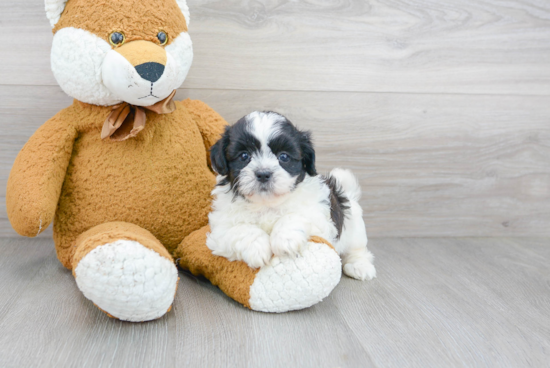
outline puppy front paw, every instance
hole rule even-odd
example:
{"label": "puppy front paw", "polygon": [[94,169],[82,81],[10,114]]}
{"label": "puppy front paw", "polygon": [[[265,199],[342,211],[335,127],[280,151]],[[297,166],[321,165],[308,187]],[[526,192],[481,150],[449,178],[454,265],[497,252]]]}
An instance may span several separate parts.
{"label": "puppy front paw", "polygon": [[346,275],[353,278],[364,281],[365,280],[370,280],[376,277],[376,270],[374,266],[369,259],[358,259],[351,263],[347,263],[343,266],[343,270]]}
{"label": "puppy front paw", "polygon": [[307,244],[308,238],[306,232],[300,229],[280,229],[279,231],[275,231],[271,233],[270,241],[271,243],[271,249],[274,254],[279,257],[288,256],[292,256],[294,257],[298,255],[303,247]]}
{"label": "puppy front paw", "polygon": [[270,260],[273,254],[272,253],[269,240],[269,236],[262,230],[258,229],[258,231],[253,232],[244,237],[238,242],[235,244],[235,248],[240,255],[240,259],[246,263],[252,268],[259,268],[267,264]]}

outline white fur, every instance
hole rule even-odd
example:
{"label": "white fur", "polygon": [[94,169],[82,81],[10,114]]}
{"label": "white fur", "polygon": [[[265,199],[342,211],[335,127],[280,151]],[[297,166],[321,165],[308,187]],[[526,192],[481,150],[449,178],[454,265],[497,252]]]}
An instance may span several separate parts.
{"label": "white fur", "polygon": [[52,28],[57,24],[68,0],[45,0],[45,6],[46,14]]}
{"label": "white fur", "polygon": [[[319,177],[307,177],[293,192],[286,196],[282,202],[274,206],[270,206],[264,202],[252,202],[241,197],[235,197],[228,185],[216,187],[211,193],[215,198],[212,205],[212,211],[209,215],[211,231],[207,239],[207,246],[212,250],[214,254],[223,256],[231,260],[243,260],[252,267],[259,267],[265,265],[274,252],[281,256],[285,255],[296,255],[311,235],[317,235],[329,240],[336,238],[336,229],[330,220],[330,208],[325,204],[320,203],[330,194],[327,186],[323,185]],[[248,233],[257,234],[260,230],[272,247],[263,247],[252,253],[243,253],[238,240],[249,237]],[[300,226],[292,227],[293,232],[286,232],[285,227],[292,218],[299,219],[297,225],[303,225],[303,230]]]}
{"label": "white fur", "polygon": [[337,181],[350,200],[357,202],[361,199],[361,189],[359,183],[357,179],[350,170],[343,169],[339,168],[335,168],[330,172],[330,176],[334,177]]}
{"label": "white fur", "polygon": [[[330,215],[330,206],[326,203],[329,196],[329,188],[319,176],[306,176],[305,180],[297,186],[295,190],[284,197],[284,201],[279,201],[272,207],[263,202],[255,203],[240,197],[235,197],[228,185],[216,187],[212,192],[214,199],[209,219],[211,230],[207,239],[207,246],[217,255],[223,256],[231,260],[243,260],[252,267],[260,267],[266,264],[273,254],[282,257],[299,255],[311,236],[319,236],[331,242],[343,260],[344,274],[362,280],[371,279],[377,275],[372,262],[374,257],[367,249],[367,236],[362,216],[362,209],[356,201],[350,200],[350,216],[345,221],[341,236],[337,240],[337,231]],[[247,248],[258,244],[253,242],[239,243],[239,239],[258,238],[264,238],[262,246],[252,250]],[[270,248],[265,245],[265,237],[262,232],[269,236]],[[218,182],[223,178],[218,175]]]}
{"label": "white fur", "polygon": [[186,0],[176,0],[177,3],[181,10],[184,15],[186,22],[187,27],[189,27],[190,19],[190,13],[189,8],[187,4]]}
{"label": "white fur", "polygon": [[344,273],[349,276],[361,280],[369,280],[376,277],[376,270],[372,263],[374,259],[372,253],[367,250],[367,244],[368,240],[364,222],[362,218],[363,212],[361,207],[358,202],[360,198],[361,194],[360,188],[356,178],[351,171],[337,168],[332,170],[330,175],[336,178],[349,200],[349,214],[344,223],[344,228],[339,239],[334,244],[342,258]]}
{"label": "white fur", "polygon": [[116,97],[102,82],[101,67],[106,56],[112,49],[108,42],[85,30],[69,27],[60,30],[54,35],[51,53],[51,68],[58,83],[65,93],[78,100],[88,103],[106,106],[120,103],[121,99]]}
{"label": "white fur", "polygon": [[270,235],[270,242],[272,250],[275,255],[280,257],[287,256],[296,256],[301,252],[303,247],[307,244],[309,237],[312,233],[312,225],[311,221],[300,213],[291,213],[283,216],[275,223]]}
{"label": "white fur", "polygon": [[267,147],[269,140],[276,136],[279,132],[279,127],[280,127],[277,123],[281,122],[284,118],[280,115],[272,112],[261,112],[255,111],[246,116],[246,120],[248,121],[249,125],[250,132],[259,140],[262,146],[262,151],[268,151],[270,147]]}
{"label": "white fur", "polygon": [[[223,235],[223,242],[226,247],[217,247],[213,250],[213,255],[223,256],[231,261],[240,260],[246,260],[247,264],[254,268],[260,267],[268,263],[272,255],[269,236],[261,229],[255,226],[243,223],[228,228]],[[208,238],[212,241],[212,237]]]}
{"label": "white fur", "polygon": [[[239,188],[241,193],[250,201],[258,203],[269,203],[275,200],[272,196],[281,197],[288,193],[290,189],[294,186],[295,178],[291,177],[288,172],[281,167],[276,156],[268,149],[262,148],[261,152],[252,154],[252,161],[241,172],[239,178]],[[256,175],[256,171],[268,171],[272,173],[273,178],[271,182],[271,192],[259,191],[260,184],[257,180]]]}
{"label": "white fur", "polygon": [[[246,117],[248,131],[256,137],[261,144],[259,152],[253,153],[249,163],[241,170],[237,179],[239,196],[234,194],[229,184],[221,185],[226,177],[218,176],[218,185],[212,192],[214,199],[209,219],[211,230],[207,238],[207,245],[215,255],[223,256],[231,260],[242,260],[254,268],[266,265],[273,255],[280,257],[290,256],[295,257],[300,254],[311,236],[319,236],[331,242],[343,260],[344,272],[349,276],[362,280],[375,278],[376,272],[372,264],[373,256],[367,249],[367,235],[362,216],[362,210],[358,202],[361,192],[357,180],[349,170],[334,169],[331,173],[341,187],[349,201],[350,209],[339,238],[337,229],[331,218],[330,199],[330,189],[321,176],[306,176],[302,183],[296,184],[297,177],[292,177],[280,164],[277,158],[268,145],[270,140],[278,135],[279,127],[278,122],[284,119],[279,114],[255,112]],[[269,190],[256,179],[256,172],[264,170],[272,172]]]}
{"label": "white fur", "polygon": [[[291,177],[288,172],[281,167],[277,158],[269,148],[268,144],[270,140],[278,135],[280,127],[277,123],[283,120],[282,116],[275,113],[254,112],[245,117],[249,125],[249,130],[259,141],[261,145],[260,151],[253,153],[251,161],[241,172],[239,176],[239,188],[241,193],[250,201],[258,203],[272,203],[277,197],[281,198],[293,188],[295,183],[295,178]],[[272,173],[273,178],[270,182],[271,188],[270,192],[260,191],[260,184],[256,178],[256,171],[268,171]]]}
{"label": "white fur", "polygon": [[[116,98],[134,105],[143,106],[150,106],[164,99],[170,95],[172,91],[181,85],[186,76],[190,66],[190,62],[182,65],[181,60],[176,60],[166,49],[167,55],[167,62],[162,76],[154,83],[142,78],[126,58],[114,50],[110,50],[107,54],[103,62],[102,69],[102,77],[103,83]],[[185,32],[182,40],[191,40]],[[184,46],[183,42],[180,46]]]}
{"label": "white fur", "polygon": [[173,76],[175,88],[179,88],[186,78],[192,63],[194,54],[193,49],[192,40],[187,32],[182,32],[179,36],[174,39],[165,49],[167,53],[176,64],[175,70],[177,75]]}
{"label": "white fur", "polygon": [[124,101],[134,105],[149,106],[165,98],[183,83],[191,66],[193,55],[192,43],[188,34],[184,31],[166,47],[167,61],[164,72],[160,79],[154,83],[141,78],[132,65],[121,55],[112,49],[111,45],[106,41],[87,31],[71,27],[67,27],[58,31],[54,36],[51,54],[51,67],[57,81],[63,90],[72,97],[87,103],[105,106],[114,105]]}
{"label": "white fur", "polygon": [[81,260],[75,269],[75,277],[78,286],[85,296],[100,308],[111,315],[122,320],[137,322],[152,320],[163,316],[172,304],[174,299],[178,280],[178,273],[176,267],[171,261],[137,242],[128,240],[119,240],[95,248]]}

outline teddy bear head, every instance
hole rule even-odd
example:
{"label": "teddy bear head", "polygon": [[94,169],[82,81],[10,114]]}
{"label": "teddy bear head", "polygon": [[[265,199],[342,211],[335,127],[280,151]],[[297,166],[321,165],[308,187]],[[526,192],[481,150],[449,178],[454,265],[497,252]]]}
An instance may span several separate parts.
{"label": "teddy bear head", "polygon": [[187,75],[193,59],[192,42],[187,32],[189,21],[189,10],[185,0],[45,0],[46,12],[54,33],[51,56],[52,71],[61,88],[73,98],[91,104],[107,106],[124,102],[139,106],[150,106],[164,99],[182,84]]}

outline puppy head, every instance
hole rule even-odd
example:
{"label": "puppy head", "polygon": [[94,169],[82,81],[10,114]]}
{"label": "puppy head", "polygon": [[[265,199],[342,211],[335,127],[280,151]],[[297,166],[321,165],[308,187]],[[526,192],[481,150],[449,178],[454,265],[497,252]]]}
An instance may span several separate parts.
{"label": "puppy head", "polygon": [[221,139],[211,149],[211,160],[213,168],[219,175],[225,176],[220,185],[229,184],[236,195],[240,195],[253,202],[268,202],[289,194],[298,184],[304,180],[306,174],[312,176],[316,175],[315,164],[315,154],[309,132],[299,130],[287,119],[282,115],[272,112],[254,112],[242,118],[235,124],[227,128]]}

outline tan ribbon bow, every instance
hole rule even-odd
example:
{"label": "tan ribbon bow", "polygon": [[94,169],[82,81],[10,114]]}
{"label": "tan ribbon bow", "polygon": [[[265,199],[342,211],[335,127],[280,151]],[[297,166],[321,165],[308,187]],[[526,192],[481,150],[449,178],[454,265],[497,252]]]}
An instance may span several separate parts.
{"label": "tan ribbon bow", "polygon": [[105,139],[109,138],[114,141],[122,141],[136,136],[140,131],[144,129],[146,122],[146,114],[144,109],[160,114],[165,114],[173,112],[176,108],[173,98],[177,90],[174,90],[168,97],[151,106],[139,106],[131,105],[125,102],[114,106],[112,111],[109,115],[104,123],[101,134],[101,139]]}

